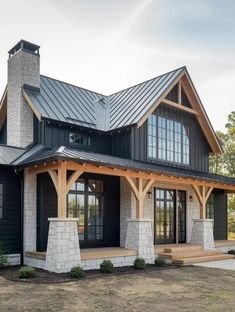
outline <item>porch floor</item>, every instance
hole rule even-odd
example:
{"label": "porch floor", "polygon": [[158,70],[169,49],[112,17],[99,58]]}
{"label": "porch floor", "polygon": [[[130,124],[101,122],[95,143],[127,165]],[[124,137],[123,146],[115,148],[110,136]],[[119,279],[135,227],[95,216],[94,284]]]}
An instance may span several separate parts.
{"label": "porch floor", "polygon": [[[135,250],[129,250],[124,248],[118,247],[105,247],[101,248],[94,248],[82,249],[80,250],[81,254],[81,260],[87,260],[105,258],[119,257],[130,256],[137,256],[137,251]],[[46,258],[46,252],[40,252],[34,251],[36,252],[25,252],[25,256],[31,258],[45,260]]]}
{"label": "porch floor", "polygon": [[[101,248],[93,248],[81,249],[81,260],[86,260],[106,258],[132,256],[137,256],[137,251],[135,250],[130,250],[120,247],[105,247]],[[154,246],[155,254],[163,253],[166,247],[167,248],[182,249],[186,251],[190,251],[191,248],[197,246],[185,243],[180,243],[182,244],[164,244],[156,245]],[[46,258],[46,252],[40,252],[34,251],[36,252],[25,252],[25,256],[28,257],[36,259],[45,260]],[[215,247],[224,247],[235,246],[235,240],[218,240],[220,241],[215,241]]]}

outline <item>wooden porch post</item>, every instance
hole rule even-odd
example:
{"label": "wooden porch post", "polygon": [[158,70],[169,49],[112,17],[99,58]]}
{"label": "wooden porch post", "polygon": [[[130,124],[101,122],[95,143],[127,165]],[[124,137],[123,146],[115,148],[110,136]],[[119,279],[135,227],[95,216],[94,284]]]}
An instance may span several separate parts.
{"label": "wooden porch post", "polygon": [[58,218],[66,218],[67,216],[67,194],[66,190],[67,178],[67,173],[66,162],[61,162],[58,169]]}
{"label": "wooden porch post", "polygon": [[207,187],[203,185],[199,186],[194,184],[192,185],[194,189],[200,204],[200,219],[206,219],[206,204],[209,197],[213,189],[213,187]]}
{"label": "wooden porch post", "polygon": [[135,183],[134,180],[130,177],[126,176],[125,178],[126,178],[130,185],[135,196],[136,200],[136,218],[138,219],[142,219],[144,214],[143,213],[143,207],[144,199],[148,191],[152,185],[155,181],[155,179],[151,179],[147,180],[146,181],[144,185],[144,179],[142,178],[137,178]]}
{"label": "wooden porch post", "polygon": [[71,187],[83,172],[76,169],[67,181],[67,162],[65,161],[61,161],[63,162],[60,162],[56,172],[56,169],[52,170],[48,170],[48,174],[49,173],[54,184],[55,188],[57,192],[58,204],[57,212],[58,216],[58,218],[66,218],[67,216],[67,195]]}

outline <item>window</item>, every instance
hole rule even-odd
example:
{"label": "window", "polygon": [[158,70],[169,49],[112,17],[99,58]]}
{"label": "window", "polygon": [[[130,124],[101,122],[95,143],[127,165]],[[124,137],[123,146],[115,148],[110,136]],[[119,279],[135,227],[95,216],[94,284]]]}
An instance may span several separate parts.
{"label": "window", "polygon": [[206,218],[208,219],[212,219],[214,220],[214,195],[212,192],[209,197],[206,204]]}
{"label": "window", "polygon": [[148,157],[166,161],[174,162],[189,165],[189,151],[190,147],[189,136],[189,127],[181,122],[175,121],[160,116],[152,115],[148,118]]}
{"label": "window", "polygon": [[4,185],[2,184],[0,184],[0,220],[3,219],[3,214],[4,198]]}
{"label": "window", "polygon": [[89,179],[78,179],[74,184],[69,192],[68,197],[68,218],[78,218],[78,226],[79,238],[81,241],[96,240],[102,240],[104,237],[104,202],[103,185],[103,181],[99,180]]}
{"label": "window", "polygon": [[70,133],[69,136],[69,142],[70,144],[81,145],[91,145],[91,139],[88,135],[79,133]]}

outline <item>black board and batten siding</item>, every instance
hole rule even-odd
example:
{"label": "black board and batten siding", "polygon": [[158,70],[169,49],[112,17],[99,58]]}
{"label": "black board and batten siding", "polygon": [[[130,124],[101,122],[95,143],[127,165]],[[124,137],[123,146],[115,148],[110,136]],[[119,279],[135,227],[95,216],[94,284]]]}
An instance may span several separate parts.
{"label": "black board and batten siding", "polygon": [[4,192],[3,213],[3,217],[0,221],[0,242],[2,242],[8,254],[17,254],[21,252],[21,193],[22,179],[21,175],[15,174],[14,169],[7,166],[0,166],[0,183],[2,183],[4,188]]}
{"label": "black board and batten siding", "polygon": [[[119,246],[120,242],[120,181],[119,177],[113,177],[102,175],[85,174],[80,177],[82,178],[99,179],[103,180],[104,188],[104,219],[105,227],[104,240],[100,241],[93,241],[84,243],[82,240],[80,243],[81,248],[96,247],[112,247]],[[49,226],[48,218],[53,217],[57,217],[57,197],[55,188],[48,173],[38,174],[37,187],[37,251],[46,251],[47,242]]]}
{"label": "black board and batten siding", "polygon": [[222,190],[217,190],[217,189],[213,191],[214,195],[215,210],[214,211],[214,239],[217,240],[227,240],[227,217],[228,219],[227,210],[227,195],[223,193],[225,192]]}
{"label": "black board and batten siding", "polygon": [[[168,162],[169,165],[176,167],[182,167],[187,168],[198,171],[208,172],[209,168],[209,154],[211,150],[209,145],[196,119],[193,115],[183,112],[175,108],[170,107],[164,104],[162,104],[155,110],[154,114],[161,116],[187,124],[190,128],[190,165],[186,166],[179,164]],[[162,162],[157,160],[148,159],[147,152],[147,120],[140,128],[134,127],[131,130],[131,142],[132,146],[131,151],[131,159],[147,162],[158,163],[166,164],[167,162]]]}

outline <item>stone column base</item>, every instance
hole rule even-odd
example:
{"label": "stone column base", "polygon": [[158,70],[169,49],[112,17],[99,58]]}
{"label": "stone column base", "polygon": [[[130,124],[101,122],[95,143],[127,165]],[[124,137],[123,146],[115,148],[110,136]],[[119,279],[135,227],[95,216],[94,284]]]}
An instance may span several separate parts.
{"label": "stone column base", "polygon": [[148,219],[128,219],[127,222],[127,231],[125,244],[125,248],[128,249],[132,249],[137,250],[138,253],[138,257],[144,258],[147,264],[148,263],[154,263],[154,258],[155,260],[154,253],[153,237],[152,224],[152,220]]}
{"label": "stone column base", "polygon": [[45,268],[46,270],[57,273],[68,272],[70,271],[72,267],[81,265],[80,249],[78,233],[77,224],[78,219],[69,219],[49,218],[50,225],[49,226],[49,230],[47,248]]}
{"label": "stone column base", "polygon": [[206,250],[213,250],[214,248],[214,243],[213,224],[213,220],[211,219],[194,219],[193,222],[192,234],[190,243],[192,244],[204,246],[202,247]]}

